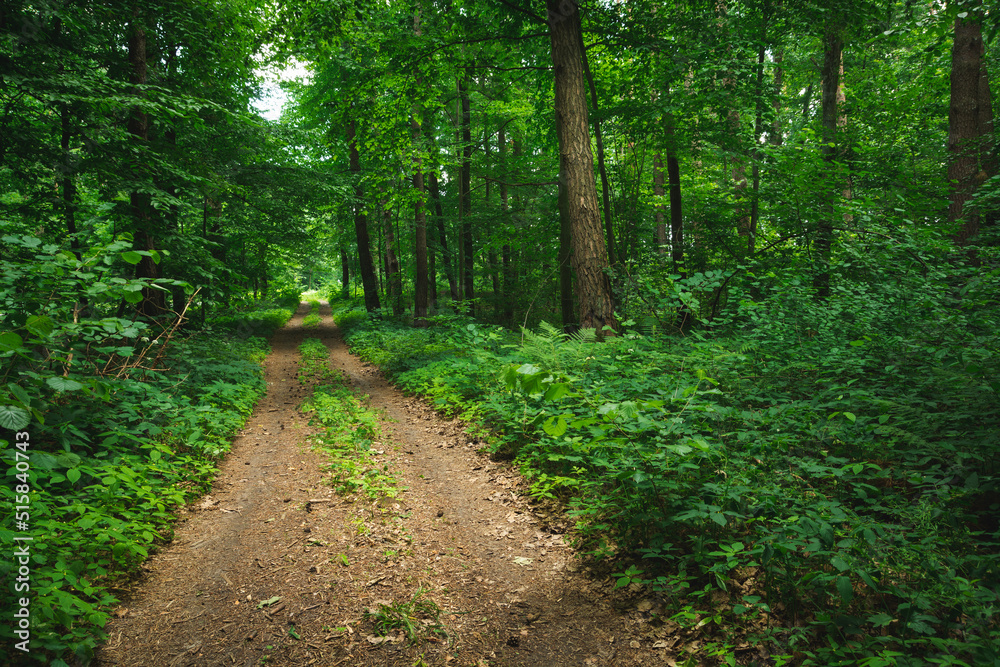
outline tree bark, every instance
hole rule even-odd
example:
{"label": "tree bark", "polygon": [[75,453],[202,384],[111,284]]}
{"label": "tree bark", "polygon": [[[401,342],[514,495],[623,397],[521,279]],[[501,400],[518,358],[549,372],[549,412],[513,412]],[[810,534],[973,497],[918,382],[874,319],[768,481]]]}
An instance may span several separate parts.
{"label": "tree bark", "polygon": [[392,306],[393,314],[398,317],[402,315],[404,311],[402,297],[402,278],[397,247],[397,241],[392,219],[392,211],[387,190],[383,189],[381,203],[385,244],[387,297]]}
{"label": "tree bark", "polygon": [[[130,83],[136,86],[135,95],[140,98],[145,96],[140,87],[148,81],[147,56],[147,36],[141,21],[141,14],[138,6],[134,6],[128,30],[128,54]],[[134,189],[130,196],[130,210],[134,227],[133,239],[135,248],[146,251],[155,251],[154,220],[151,194]],[[143,315],[150,317],[161,317],[166,311],[164,291],[145,287],[138,311]],[[126,129],[139,143],[146,144],[149,140],[150,116],[137,106],[131,110]],[[151,256],[144,256],[136,266],[136,278],[154,280],[160,277],[159,267]],[[145,178],[145,168],[136,164],[135,168],[137,180]]]}
{"label": "tree bark", "polygon": [[[471,76],[468,66],[459,82],[459,94],[461,102],[461,118],[462,152],[460,205],[462,243],[464,262],[464,299],[469,300],[474,299],[474,252],[473,231],[471,217],[471,157],[472,151],[470,102],[468,94],[468,89]],[[475,316],[475,304],[469,303],[469,315]]]}
{"label": "tree bark", "polygon": [[824,37],[824,60],[821,103],[822,107],[822,143],[821,152],[828,165],[829,177],[825,195],[827,202],[819,213],[814,245],[818,256],[816,262],[819,269],[813,281],[817,299],[826,300],[830,294],[830,266],[834,229],[834,219],[836,212],[836,199],[841,193],[838,187],[837,168],[836,164],[839,117],[840,76],[842,65],[843,42],[838,28],[829,27]]}
{"label": "tree bark", "polygon": [[341,242],[340,246],[340,250],[342,274],[341,296],[343,300],[347,301],[350,297],[350,287],[349,283],[350,275],[350,266],[349,257],[345,243]]}
{"label": "tree bark", "polygon": [[[415,204],[415,257],[416,271],[415,282],[414,323],[418,326],[426,326],[426,317],[428,313],[428,260],[426,211],[424,205],[424,177],[422,160],[418,157],[416,161],[413,177],[413,186],[418,198]],[[419,138],[420,129],[418,120],[413,119],[413,129],[415,140]]]}
{"label": "tree bark", "polygon": [[[413,187],[416,192],[415,213],[415,267],[414,324],[419,327],[427,326],[428,302],[428,262],[426,213],[424,201],[425,192],[421,139],[421,115],[418,104],[414,104],[411,121],[411,138],[415,154],[414,158]],[[421,36],[419,5],[414,14],[414,33],[417,38]],[[421,90],[423,86],[419,70],[416,79],[416,90]]]}
{"label": "tree bark", "polygon": [[506,326],[511,326],[513,322],[513,285],[511,271],[511,246],[507,240],[511,233],[508,200],[508,193],[506,161],[506,143],[505,124],[501,124],[498,133],[498,146],[500,169],[502,179],[500,185],[501,210],[503,218],[504,240],[501,251],[502,273],[502,295],[501,322]]}
{"label": "tree bark", "polygon": [[[607,251],[609,265],[615,265],[617,258],[616,246],[611,211],[609,182],[606,169],[603,137],[599,118],[595,116],[593,122],[597,153],[598,169],[601,180],[602,190],[602,202],[604,218],[604,224],[607,240]],[[599,108],[599,102],[593,75],[590,69],[582,32],[582,25],[581,23],[580,46],[584,69],[590,93],[593,112],[597,115]]]}
{"label": "tree bark", "polygon": [[567,220],[571,235],[571,262],[576,275],[576,291],[579,313],[578,322],[581,327],[603,331],[605,327],[617,328],[609,279],[605,272],[608,267],[608,259],[599,211],[591,150],[582,55],[579,35],[581,30],[579,7],[573,0],[547,0],[547,16],[550,27],[551,55],[554,69],[556,126],[560,152],[560,197],[566,201],[561,207],[561,216]]}
{"label": "tree bark", "polygon": [[377,313],[380,308],[380,304],[377,280],[370,245],[370,240],[366,216],[364,210],[364,192],[361,180],[359,153],[357,149],[355,123],[354,119],[350,118],[347,122],[347,141],[349,148],[349,169],[354,179],[354,200],[353,204],[355,232],[358,250],[358,258],[365,300],[366,311],[370,313]]}
{"label": "tree bark", "polygon": [[[753,141],[753,147],[751,151],[752,169],[752,182],[751,205],[749,224],[747,231],[747,251],[751,256],[755,251],[755,242],[759,219],[760,171],[761,152],[759,146],[763,130],[763,109],[764,105],[763,94],[763,82],[765,51],[764,39],[763,39],[758,51],[757,67],[755,74],[756,108]],[[765,24],[764,37],[766,37],[766,22]]]}
{"label": "tree bark", "polygon": [[654,194],[657,198],[657,203],[655,206],[655,212],[657,243],[658,254],[662,255],[666,255],[669,242],[667,236],[664,209],[662,199],[665,193],[664,188],[664,167],[661,154],[660,152],[656,152],[653,157],[653,186]]}
{"label": "tree bark", "polygon": [[783,57],[784,53],[782,48],[774,55],[773,106],[774,117],[770,133],[769,141],[772,146],[781,146],[783,142],[783,131],[781,123],[781,96],[783,89],[784,70],[783,67]]}
{"label": "tree bark", "polygon": [[432,170],[428,175],[431,198],[434,202],[436,223],[443,264],[451,298],[456,301],[459,297],[457,282],[453,271],[452,256],[448,248],[443,211],[440,195],[439,185],[436,173]]}
{"label": "tree bark", "polygon": [[985,61],[985,51],[981,25],[981,3],[977,2],[972,6],[962,5],[970,10],[966,18],[955,18],[950,85],[949,133],[947,146],[950,158],[947,171],[948,178],[951,183],[948,212],[948,222],[963,223],[955,238],[959,244],[965,245],[978,234],[981,222],[979,213],[965,206],[979,186],[997,172],[994,154],[992,103]]}

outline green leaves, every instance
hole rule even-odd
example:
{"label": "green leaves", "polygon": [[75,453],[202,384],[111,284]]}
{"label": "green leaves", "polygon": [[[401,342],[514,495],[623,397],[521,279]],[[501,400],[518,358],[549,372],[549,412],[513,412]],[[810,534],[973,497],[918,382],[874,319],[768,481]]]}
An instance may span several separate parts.
{"label": "green leaves", "polygon": [[58,391],[74,391],[82,389],[86,386],[85,385],[74,380],[57,376],[48,378],[45,381],[47,385]]}
{"label": "green leaves", "polygon": [[16,431],[25,428],[30,422],[30,415],[26,410],[10,405],[0,405],[0,428]]}
{"label": "green leaves", "polygon": [[20,349],[23,345],[23,339],[18,335],[12,332],[0,333],[0,353],[11,352]]}

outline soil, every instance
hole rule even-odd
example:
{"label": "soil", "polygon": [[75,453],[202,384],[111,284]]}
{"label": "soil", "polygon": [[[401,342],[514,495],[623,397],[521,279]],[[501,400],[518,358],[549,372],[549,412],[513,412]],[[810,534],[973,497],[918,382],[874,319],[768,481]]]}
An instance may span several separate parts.
{"label": "soil", "polygon": [[[211,493],[180,512],[173,541],[152,556],[107,628],[111,639],[99,650],[96,665],[127,667],[253,665],[523,667],[674,665],[671,649],[678,639],[648,625],[652,603],[647,600],[615,610],[612,580],[590,574],[566,542],[570,521],[560,514],[533,507],[522,494],[525,485],[511,465],[491,460],[458,421],[443,419],[420,400],[400,393],[376,370],[349,354],[324,304],[320,326],[303,327],[306,304],[274,338],[265,369],[268,390],[221,465]],[[405,490],[375,503],[363,496],[338,496],[327,482],[326,458],[306,442],[315,431],[298,407],[312,390],[296,380],[299,344],[307,337],[320,339],[329,349],[331,367],[345,371],[353,387],[383,416],[383,441],[374,446]],[[399,628],[382,634],[367,611],[402,605],[416,599],[430,601],[442,612],[415,621],[419,637],[412,643]]]}

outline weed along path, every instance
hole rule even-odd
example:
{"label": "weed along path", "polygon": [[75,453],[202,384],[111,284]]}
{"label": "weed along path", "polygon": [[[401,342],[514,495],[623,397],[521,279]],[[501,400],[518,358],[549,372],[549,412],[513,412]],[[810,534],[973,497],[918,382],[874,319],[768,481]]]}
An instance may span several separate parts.
{"label": "weed along path", "polygon": [[[654,641],[647,623],[651,604],[616,613],[609,594],[612,584],[587,577],[564,540],[565,518],[537,515],[520,495],[521,481],[508,465],[492,462],[455,422],[443,420],[419,400],[404,396],[371,368],[348,353],[323,305],[319,325],[303,325],[309,309],[305,304],[287,326],[275,335],[265,371],[269,389],[223,463],[211,493],[181,513],[173,541],[150,559],[109,626],[110,641],[98,653],[97,665],[126,667],[254,665],[527,667],[673,665],[666,640]],[[328,349],[329,369],[298,380],[309,338]],[[332,392],[314,400],[316,415],[327,419],[310,426],[300,407],[319,382]],[[359,454],[329,435],[338,429],[345,440],[371,439],[369,454]],[[340,416],[322,411],[333,403],[355,405]],[[345,387],[370,398],[365,402],[344,399]],[[313,449],[307,444],[318,437],[327,444]],[[376,487],[389,493],[365,494]],[[338,484],[354,491],[337,493]]]}

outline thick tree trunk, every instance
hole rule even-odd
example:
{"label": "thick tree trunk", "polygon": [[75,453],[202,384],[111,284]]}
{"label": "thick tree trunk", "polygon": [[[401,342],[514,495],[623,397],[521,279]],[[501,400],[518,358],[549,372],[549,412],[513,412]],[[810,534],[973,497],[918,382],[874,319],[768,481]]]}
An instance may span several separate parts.
{"label": "thick tree trunk", "polygon": [[997,167],[994,153],[992,106],[990,89],[984,57],[985,53],[980,14],[981,8],[977,1],[965,18],[956,18],[952,55],[948,149],[950,156],[947,173],[951,186],[948,211],[949,222],[956,223],[961,220],[963,224],[956,235],[956,242],[964,245],[978,234],[981,222],[979,213],[968,208],[966,204],[980,185],[996,173]]}
{"label": "thick tree trunk", "polygon": [[582,25],[581,23],[580,46],[584,69],[590,93],[594,117],[593,122],[597,153],[598,167],[602,188],[602,202],[604,218],[604,224],[607,240],[607,251],[609,265],[616,265],[617,255],[610,201],[610,188],[605,163],[605,155],[603,138],[600,121],[596,116],[599,110],[599,102],[593,75],[590,69],[582,32]]}
{"label": "thick tree trunk", "polygon": [[370,241],[367,221],[364,210],[364,192],[361,180],[359,153],[357,149],[355,123],[353,117],[347,121],[347,141],[349,148],[349,167],[354,179],[354,200],[353,204],[355,233],[358,251],[358,258],[367,313],[376,313],[380,310],[379,290],[370,245]]}
{"label": "thick tree trunk", "polygon": [[830,293],[830,264],[832,253],[834,218],[836,214],[836,199],[841,193],[839,188],[836,162],[839,119],[840,74],[842,66],[842,41],[839,30],[830,28],[824,38],[824,60],[821,104],[822,110],[823,143],[821,151],[828,165],[829,180],[826,195],[827,203],[820,212],[816,231],[814,244],[817,254],[816,262],[819,270],[813,281],[817,299],[826,300]]}
{"label": "thick tree trunk", "polygon": [[[128,30],[128,52],[130,83],[136,86],[136,97],[143,97],[144,93],[138,88],[146,83],[148,78],[147,61],[147,36],[141,22],[141,14],[138,7],[134,7]],[[151,195],[147,192],[136,190],[130,194],[130,210],[134,227],[134,247],[140,250],[155,251],[154,218]],[[143,292],[143,299],[138,308],[140,313],[149,317],[162,316],[166,310],[164,291],[147,287]],[[130,113],[127,125],[128,132],[139,142],[146,143],[149,139],[150,117],[138,107],[134,107]],[[160,277],[159,267],[151,256],[144,256],[136,266],[136,278],[154,280]],[[144,167],[136,165],[136,178],[141,179],[146,177]]]}
{"label": "thick tree trunk", "polygon": [[560,151],[560,197],[565,199],[560,215],[568,221],[572,247],[571,262],[576,275],[576,292],[579,311],[578,324],[584,328],[594,328],[602,332],[605,326],[616,328],[610,282],[605,272],[608,267],[608,258],[599,210],[591,151],[582,54],[580,44],[580,17],[578,5],[572,0],[547,0],[547,15],[550,28],[551,55],[554,67],[556,127]]}
{"label": "thick tree trunk", "polygon": [[[460,204],[462,245],[464,262],[464,299],[469,300],[474,299],[474,252],[473,231],[471,217],[471,157],[472,151],[470,102],[468,94],[468,90],[470,79],[470,68],[467,67],[459,84],[459,94],[461,102],[461,119],[462,151]],[[475,316],[474,305],[470,304],[468,313]]]}

